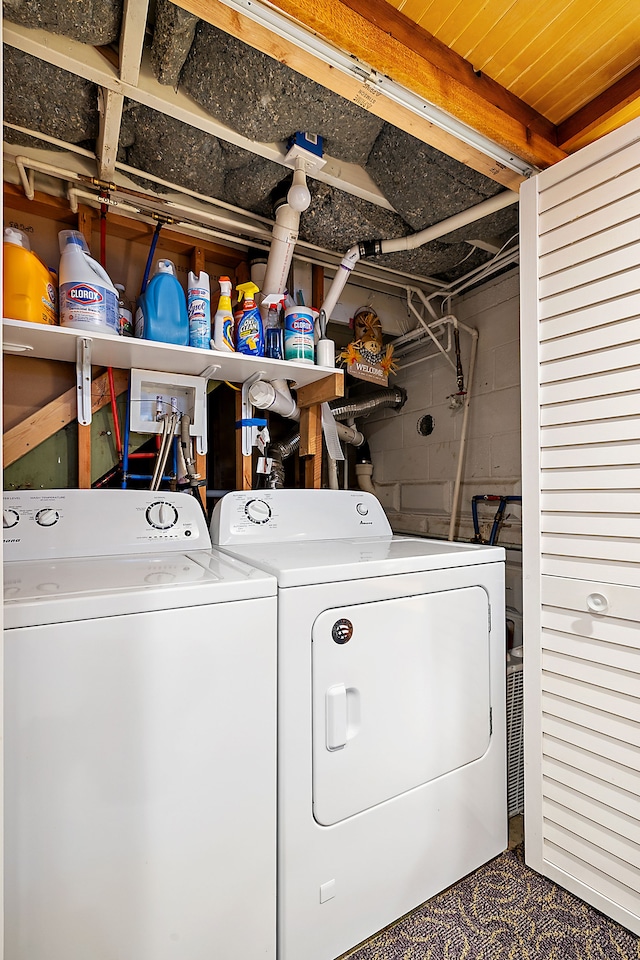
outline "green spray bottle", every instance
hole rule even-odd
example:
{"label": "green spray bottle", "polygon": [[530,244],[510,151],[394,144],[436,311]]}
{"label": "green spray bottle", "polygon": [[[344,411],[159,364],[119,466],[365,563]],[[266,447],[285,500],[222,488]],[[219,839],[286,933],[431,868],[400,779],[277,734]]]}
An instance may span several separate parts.
{"label": "green spray bottle", "polygon": [[259,292],[259,288],[250,281],[236,286],[236,290],[244,295],[243,310],[236,327],[236,351],[240,353],[257,356],[264,356],[264,333],[261,315],[254,296]]}

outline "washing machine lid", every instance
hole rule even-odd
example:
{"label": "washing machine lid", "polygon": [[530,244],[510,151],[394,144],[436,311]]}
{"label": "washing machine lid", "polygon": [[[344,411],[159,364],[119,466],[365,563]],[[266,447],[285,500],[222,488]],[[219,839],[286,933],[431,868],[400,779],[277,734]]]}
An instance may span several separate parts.
{"label": "washing machine lid", "polygon": [[4,563],[4,628],[12,628],[117,616],[128,614],[230,602],[275,596],[277,583],[271,576],[235,558],[208,550],[186,554],[170,553],[75,559],[17,561]]}
{"label": "washing machine lid", "polygon": [[252,544],[220,548],[249,563],[269,572],[276,577],[281,588],[442,569],[504,561],[505,553],[502,547],[460,543],[397,535],[388,537],[278,543]]}

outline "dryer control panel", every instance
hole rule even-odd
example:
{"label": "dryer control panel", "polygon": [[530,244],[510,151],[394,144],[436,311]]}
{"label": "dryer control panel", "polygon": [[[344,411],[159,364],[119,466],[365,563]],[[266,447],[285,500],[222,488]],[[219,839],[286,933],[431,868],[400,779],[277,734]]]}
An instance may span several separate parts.
{"label": "dryer control panel", "polygon": [[205,515],[196,497],[183,493],[109,489],[68,490],[25,490],[4,493],[3,523],[4,558],[8,561],[113,556],[118,555],[208,549],[211,545]]}
{"label": "dryer control panel", "polygon": [[392,536],[392,531],[380,502],[372,494],[360,491],[297,489],[242,491],[228,493],[215,507],[211,523],[211,536],[214,544],[229,545],[246,543],[297,542],[304,540],[333,540]]}

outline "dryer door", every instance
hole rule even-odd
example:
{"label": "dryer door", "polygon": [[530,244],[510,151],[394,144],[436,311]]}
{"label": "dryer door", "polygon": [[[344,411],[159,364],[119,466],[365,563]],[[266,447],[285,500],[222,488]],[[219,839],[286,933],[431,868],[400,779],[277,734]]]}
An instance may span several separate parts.
{"label": "dryer door", "polygon": [[312,632],[313,729],[313,809],[316,822],[329,826],[479,759],[488,748],[490,738],[489,601],[484,588],[475,586],[324,610],[316,620]]}

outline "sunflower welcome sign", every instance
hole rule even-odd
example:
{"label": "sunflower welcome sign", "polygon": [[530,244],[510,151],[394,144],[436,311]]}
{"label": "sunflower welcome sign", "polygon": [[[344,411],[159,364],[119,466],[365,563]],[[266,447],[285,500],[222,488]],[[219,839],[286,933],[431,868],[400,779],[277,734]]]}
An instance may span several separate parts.
{"label": "sunflower welcome sign", "polygon": [[390,343],[385,347],[383,343],[382,324],[376,312],[369,307],[361,307],[355,314],[353,320],[355,339],[340,353],[340,359],[349,374],[356,378],[386,386],[388,382],[388,375],[396,368],[392,359],[393,347]]}

